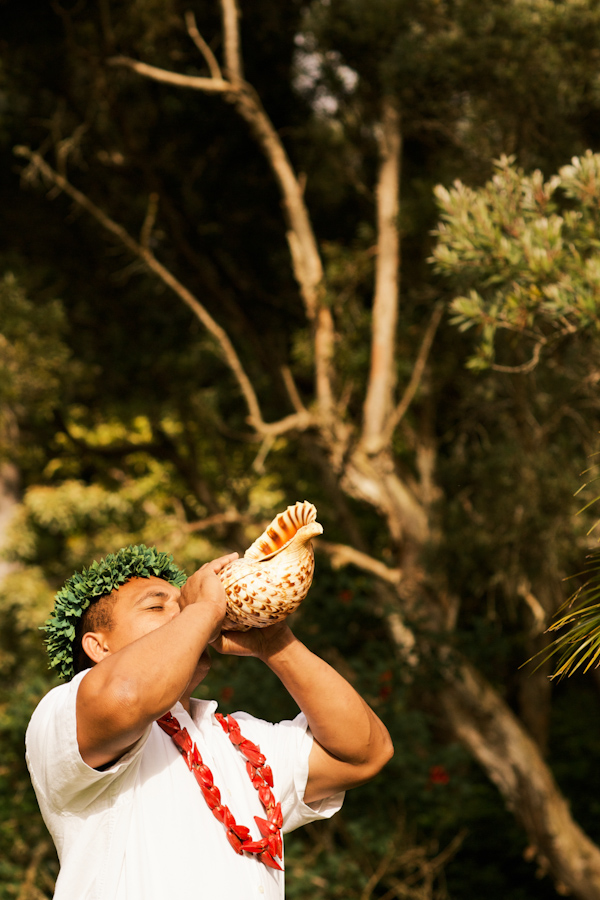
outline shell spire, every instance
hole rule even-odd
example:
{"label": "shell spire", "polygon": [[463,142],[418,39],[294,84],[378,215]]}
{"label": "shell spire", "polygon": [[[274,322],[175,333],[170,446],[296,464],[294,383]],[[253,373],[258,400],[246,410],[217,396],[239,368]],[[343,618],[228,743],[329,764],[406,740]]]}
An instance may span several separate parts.
{"label": "shell spire", "polygon": [[282,620],[295,610],[305,597],[311,584],[314,570],[314,554],[311,539],[322,533],[324,528],[317,521],[317,511],[313,504],[303,501],[295,504],[276,516],[267,528],[246,551],[243,557],[232,562],[219,573],[228,597],[227,612],[223,626],[224,630],[244,631],[252,627],[264,627]]}

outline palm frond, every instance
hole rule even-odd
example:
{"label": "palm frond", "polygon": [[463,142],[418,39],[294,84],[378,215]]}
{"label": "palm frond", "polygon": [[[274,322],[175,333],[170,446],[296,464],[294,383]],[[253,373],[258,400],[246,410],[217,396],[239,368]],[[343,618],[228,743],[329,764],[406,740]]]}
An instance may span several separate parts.
{"label": "palm frond", "polygon": [[[588,478],[573,495],[577,496],[583,491],[591,485],[600,480],[600,473],[598,469],[598,462],[594,459],[600,455],[600,451],[591,454],[589,458],[594,460],[590,466],[580,474],[586,476],[593,472],[593,477]],[[576,512],[578,516],[586,511],[600,500],[600,495],[597,495]],[[600,519],[596,519],[587,532],[588,537],[600,523]]]}
{"label": "palm frond", "polygon": [[536,669],[558,654],[558,660],[555,671],[551,678],[556,679],[572,675],[581,668],[585,672],[600,665],[600,549],[589,555],[584,571],[578,574],[587,576],[586,582],[577,588],[560,610],[563,614],[548,627],[547,632],[563,632],[550,645],[528,661],[539,660]]}

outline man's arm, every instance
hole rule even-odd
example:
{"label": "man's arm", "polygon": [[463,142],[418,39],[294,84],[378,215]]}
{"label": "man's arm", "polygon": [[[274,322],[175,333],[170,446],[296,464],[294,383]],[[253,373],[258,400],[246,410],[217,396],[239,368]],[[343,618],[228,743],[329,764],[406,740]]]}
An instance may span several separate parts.
{"label": "man's arm", "polygon": [[315,740],[309,760],[309,774],[304,799],[306,803],[316,802],[337,792],[362,784],[375,776],[393,756],[393,746],[387,729],[373,711],[348,682],[332,667],[313,653],[294,636],[287,625],[283,624],[242,633],[225,632],[212,644],[219,652],[256,656],[268,665],[281,681],[305,715]]}
{"label": "man's arm", "polygon": [[226,596],[217,572],[238,554],[233,554],[208,563],[191,576],[182,590],[178,603],[181,609],[171,620],[103,659],[91,668],[79,685],[76,710],[78,743],[82,758],[89,766],[97,768],[118,759],[141,737],[150,724],[170,709],[180,698],[193,678],[201,656],[210,641],[219,633],[225,613]]}

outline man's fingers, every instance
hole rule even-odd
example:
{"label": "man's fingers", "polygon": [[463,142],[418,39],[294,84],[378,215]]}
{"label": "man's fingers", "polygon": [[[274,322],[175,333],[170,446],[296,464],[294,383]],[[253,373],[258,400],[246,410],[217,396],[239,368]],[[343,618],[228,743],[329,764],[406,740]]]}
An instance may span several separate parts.
{"label": "man's fingers", "polygon": [[213,560],[206,564],[207,569],[208,568],[216,574],[224,568],[225,566],[239,557],[239,555],[236,551]]}
{"label": "man's fingers", "polygon": [[228,564],[238,558],[238,552],[233,552],[206,563],[190,576],[181,590],[179,604],[181,609],[192,603],[217,600],[222,597],[223,603],[226,599],[224,589],[218,577],[218,573]]}

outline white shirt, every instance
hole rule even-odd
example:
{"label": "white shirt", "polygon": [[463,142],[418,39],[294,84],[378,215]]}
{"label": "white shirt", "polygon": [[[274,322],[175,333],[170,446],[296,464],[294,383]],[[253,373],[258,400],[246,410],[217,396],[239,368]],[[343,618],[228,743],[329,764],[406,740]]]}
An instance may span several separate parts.
{"label": "white shirt", "polygon": [[[100,771],[91,768],[81,759],[76,738],[76,693],[85,671],[68,683],[49,691],[35,710],[26,734],[26,759],[43,818],[53,838],[61,865],[53,900],[165,900],[171,896],[187,900],[279,900],[284,897],[284,873],[269,868],[248,854],[237,855],[227,840],[225,828],[210,812],[197,784],[171,738],[154,723],[131,750],[108,770]],[[273,725],[243,713],[234,713],[244,737],[259,745],[274,773],[274,796],[282,803],[284,834],[310,821],[331,817],[342,805],[343,793],[309,807],[303,801],[312,741],[304,715]],[[247,775],[245,761],[215,718],[216,701],[192,700],[191,718],[179,702],[171,711],[195,742],[236,822],[249,828],[254,839],[261,839],[253,816],[265,817],[265,811]]]}

